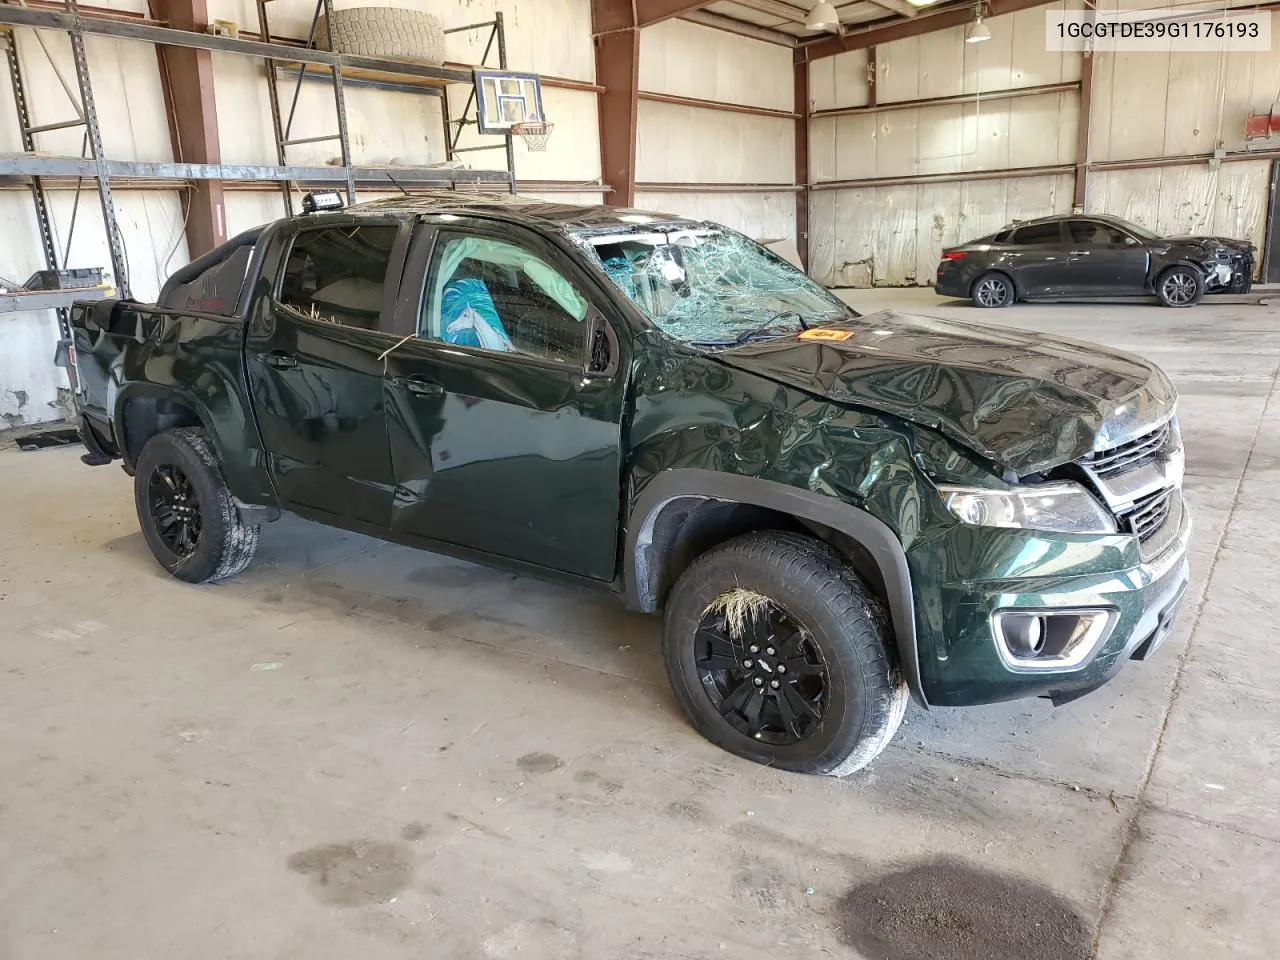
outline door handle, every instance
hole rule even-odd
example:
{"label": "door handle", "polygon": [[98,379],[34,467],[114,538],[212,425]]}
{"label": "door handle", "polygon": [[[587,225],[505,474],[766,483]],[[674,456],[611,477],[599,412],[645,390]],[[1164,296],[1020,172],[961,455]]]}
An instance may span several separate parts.
{"label": "door handle", "polygon": [[1070,255],[1075,256],[1080,256],[1087,255],[1091,252],[1087,250],[1074,250],[1070,252]]}
{"label": "door handle", "polygon": [[400,378],[397,383],[402,386],[410,393],[421,396],[436,397],[444,395],[444,388],[437,383],[417,377]]}
{"label": "door handle", "polygon": [[296,367],[298,362],[295,356],[278,351],[267,354],[266,361],[268,365],[277,369],[287,369]]}

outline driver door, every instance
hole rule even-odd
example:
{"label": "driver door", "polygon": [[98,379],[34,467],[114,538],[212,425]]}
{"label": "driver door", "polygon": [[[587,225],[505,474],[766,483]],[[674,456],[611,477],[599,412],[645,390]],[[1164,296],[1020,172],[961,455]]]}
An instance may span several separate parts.
{"label": "driver door", "polygon": [[[388,355],[386,374],[389,438],[396,488],[391,524],[395,531],[597,580],[611,580],[615,574],[620,507],[622,454],[621,424],[626,364],[610,322],[611,304],[595,282],[562,251],[532,230],[455,219],[444,229],[420,226],[406,271],[405,292],[416,279],[422,298],[402,297],[409,339]],[[600,343],[598,330],[611,354],[607,363],[588,364],[588,343]]]}
{"label": "driver door", "polygon": [[1115,227],[1099,221],[1081,219],[1067,221],[1068,233],[1072,242],[1070,256],[1074,280],[1079,286],[1081,293],[1102,296],[1138,295],[1145,291],[1148,272],[1148,252],[1137,240]]}

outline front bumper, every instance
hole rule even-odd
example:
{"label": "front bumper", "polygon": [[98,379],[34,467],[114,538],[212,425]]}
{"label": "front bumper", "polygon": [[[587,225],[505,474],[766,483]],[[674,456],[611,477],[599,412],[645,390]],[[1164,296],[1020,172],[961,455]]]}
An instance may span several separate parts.
{"label": "front bumper", "polygon": [[1253,248],[1249,247],[1230,250],[1225,258],[1206,264],[1206,291],[1212,293],[1248,293],[1251,289],[1253,272],[1255,265],[1255,254]]}
{"label": "front bumper", "polygon": [[[908,556],[916,591],[918,645],[922,687],[929,704],[961,706],[1041,696],[1061,704],[1093,690],[1110,680],[1131,659],[1148,659],[1170,633],[1188,583],[1187,547],[1191,528],[1190,513],[1180,500],[1181,516],[1167,520],[1177,524],[1177,534],[1157,556],[1142,559],[1135,537],[1119,535],[1087,537],[957,525],[940,536],[914,547]],[[1011,670],[999,653],[992,623],[995,612],[1019,608],[1038,610],[1106,609],[1115,612],[1114,625],[1082,662],[1070,669],[1023,672]]]}

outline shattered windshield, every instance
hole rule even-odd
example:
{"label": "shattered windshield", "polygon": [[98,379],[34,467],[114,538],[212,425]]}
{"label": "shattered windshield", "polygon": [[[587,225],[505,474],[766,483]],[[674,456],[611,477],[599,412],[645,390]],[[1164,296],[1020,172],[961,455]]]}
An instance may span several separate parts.
{"label": "shattered windshield", "polygon": [[788,334],[855,315],[843,302],[782,259],[743,236],[711,224],[683,223],[639,227],[633,231],[578,231],[573,238],[593,256],[597,267],[667,335],[678,340],[700,346],[729,346]]}

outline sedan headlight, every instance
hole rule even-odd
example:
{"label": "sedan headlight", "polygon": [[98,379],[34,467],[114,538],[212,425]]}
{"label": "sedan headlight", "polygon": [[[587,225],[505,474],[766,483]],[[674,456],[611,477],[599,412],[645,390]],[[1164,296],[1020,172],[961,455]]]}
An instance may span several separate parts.
{"label": "sedan headlight", "polygon": [[1085,534],[1108,534],[1117,532],[1114,518],[1103,505],[1079,484],[1071,482],[1056,482],[1018,488],[999,489],[946,485],[940,485],[938,489],[948,510],[961,522],[977,526],[1032,529],[1044,531]]}

